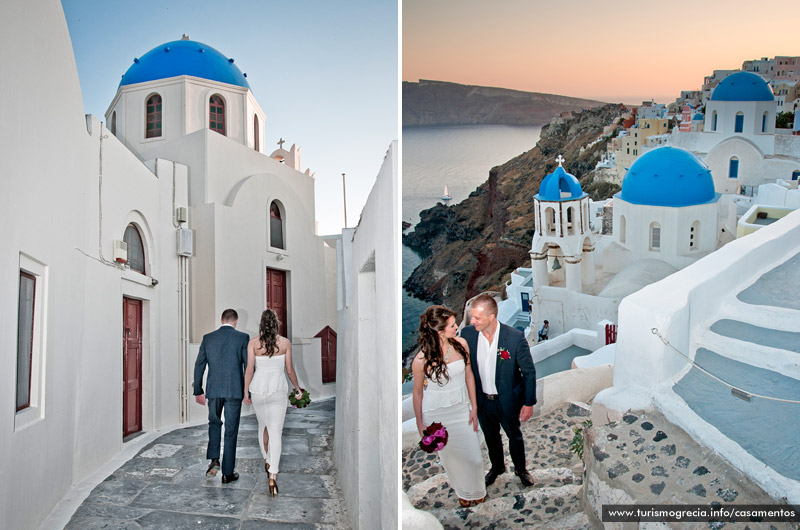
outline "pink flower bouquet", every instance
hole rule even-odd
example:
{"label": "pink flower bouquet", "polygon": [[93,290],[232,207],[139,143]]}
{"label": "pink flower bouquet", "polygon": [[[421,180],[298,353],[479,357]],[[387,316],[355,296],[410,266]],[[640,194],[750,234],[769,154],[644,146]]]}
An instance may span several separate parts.
{"label": "pink flower bouquet", "polygon": [[448,436],[447,430],[441,423],[435,422],[428,426],[423,432],[423,436],[419,443],[420,448],[427,453],[432,453],[440,450],[447,444]]}

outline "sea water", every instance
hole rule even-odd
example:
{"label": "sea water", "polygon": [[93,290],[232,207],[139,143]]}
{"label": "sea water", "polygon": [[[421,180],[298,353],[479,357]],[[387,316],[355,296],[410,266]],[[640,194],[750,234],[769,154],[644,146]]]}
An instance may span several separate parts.
{"label": "sea water", "polygon": [[[402,220],[414,225],[419,221],[419,212],[441,202],[445,184],[452,199],[448,204],[454,204],[464,199],[481,184],[488,179],[489,170],[533,148],[540,137],[541,127],[527,126],[476,125],[470,126],[403,127],[403,163]],[[404,351],[415,343],[420,315],[429,304],[410,295],[404,289],[402,301],[402,347]],[[402,247],[402,277],[404,282],[421,260],[411,249]],[[461,308],[452,308],[460,314]]]}

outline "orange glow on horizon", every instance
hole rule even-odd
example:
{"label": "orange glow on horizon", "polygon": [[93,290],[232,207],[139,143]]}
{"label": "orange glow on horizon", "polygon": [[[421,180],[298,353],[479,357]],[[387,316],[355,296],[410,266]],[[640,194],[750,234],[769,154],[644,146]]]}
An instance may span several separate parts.
{"label": "orange glow on horizon", "polygon": [[664,103],[672,102],[684,90],[700,90],[705,76],[717,69],[739,69],[743,61],[779,55],[800,55],[796,32],[800,19],[794,2],[783,0],[763,4],[734,0],[699,0],[656,3],[628,0],[605,3],[588,0],[569,0],[558,4],[527,0],[509,0],[496,4],[467,0],[403,0],[402,78],[406,81],[429,79],[476,85],[490,86],[633,104],[652,99]]}

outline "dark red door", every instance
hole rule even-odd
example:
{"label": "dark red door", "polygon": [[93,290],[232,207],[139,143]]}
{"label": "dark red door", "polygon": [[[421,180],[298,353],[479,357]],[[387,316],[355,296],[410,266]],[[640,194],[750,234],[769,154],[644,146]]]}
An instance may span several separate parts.
{"label": "dark red door", "polygon": [[267,268],[267,308],[271,309],[276,312],[278,318],[280,323],[279,332],[280,335],[287,337],[287,305],[286,282],[286,271],[278,270]]}
{"label": "dark red door", "polygon": [[142,430],[142,301],[124,297],[123,302],[123,437]]}
{"label": "dark red door", "polygon": [[328,325],[315,336],[321,338],[322,383],[336,382],[336,363],[337,341],[337,333],[331,328]]}

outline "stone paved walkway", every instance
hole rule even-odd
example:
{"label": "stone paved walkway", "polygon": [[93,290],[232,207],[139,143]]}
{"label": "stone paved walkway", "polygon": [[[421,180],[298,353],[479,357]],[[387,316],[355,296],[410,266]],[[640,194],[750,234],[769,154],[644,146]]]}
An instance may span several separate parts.
{"label": "stone paved walkway", "polygon": [[283,434],[283,451],[278,478],[280,494],[270,498],[257,436],[258,429],[255,415],[242,417],[238,441],[236,471],[241,475],[238,481],[223,486],[220,476],[206,479],[207,425],[174,430],[153,441],[96,487],[77,510],[65,528],[69,530],[116,529],[168,529],[177,530],[201,528],[205,530],[300,529],[336,530],[350,528],[343,499],[337,481],[333,460],[333,442],[335,399],[313,403],[305,409],[288,409]]}

